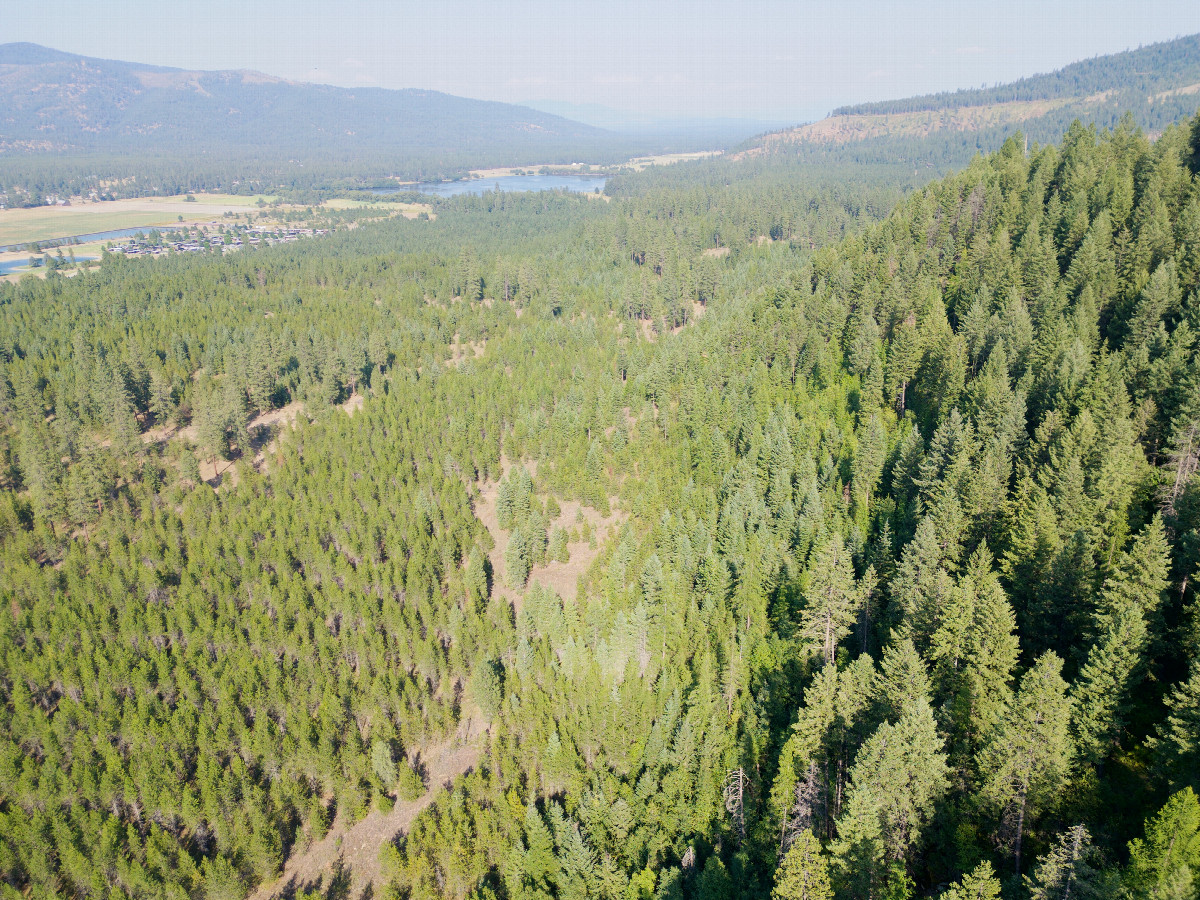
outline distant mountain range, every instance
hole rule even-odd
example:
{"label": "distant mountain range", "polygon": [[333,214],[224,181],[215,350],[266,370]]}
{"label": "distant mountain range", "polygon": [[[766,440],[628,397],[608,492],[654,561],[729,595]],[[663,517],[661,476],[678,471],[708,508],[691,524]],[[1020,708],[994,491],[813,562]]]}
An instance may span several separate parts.
{"label": "distant mountain range", "polygon": [[601,129],[527,107],[462,98],[427,90],[350,89],[289,81],[249,71],[193,71],[79,56],[27,43],[0,44],[0,153],[27,152],[87,153],[255,151],[325,154],[387,151],[405,153],[452,151],[456,153],[507,153],[526,162],[547,161],[557,153],[586,145],[612,143],[613,136]]}
{"label": "distant mountain range", "polygon": [[1018,130],[1031,140],[1043,143],[1057,141],[1075,119],[1107,128],[1115,125],[1124,114],[1131,113],[1138,125],[1152,133],[1196,112],[1200,103],[1200,35],[1193,35],[1124,52],[1085,60],[1052,73],[1032,76],[1007,85],[841,107],[820,121],[768,134],[743,147],[744,154],[796,151],[826,145],[865,145],[852,151],[861,159],[893,153],[903,144],[908,156],[951,154],[945,160],[955,165],[978,150],[992,150]]}
{"label": "distant mountain range", "polygon": [[605,107],[534,101],[540,109],[418,90],[352,89],[289,81],[250,71],[194,71],[85,57],[26,43],[0,44],[0,190],[11,189],[16,197],[101,190],[111,195],[174,193],[187,189],[235,191],[352,189],[380,183],[389,176],[426,180],[460,176],[471,169],[576,162],[613,163],[635,156],[727,146],[743,140],[724,159],[786,155],[800,163],[899,166],[931,175],[960,167],[978,152],[993,150],[1017,130],[1039,144],[1058,141],[1074,119],[1110,128],[1127,112],[1150,134],[1195,113],[1200,103],[1200,34],[1097,58],[1002,86],[841,107],[818,122],[763,134],[771,125],[740,120],[637,120]]}
{"label": "distant mountain range", "polygon": [[728,140],[744,140],[749,136],[781,128],[796,120],[780,117],[772,120],[734,117],[661,116],[631,112],[593,103],[574,103],[552,100],[526,100],[523,104],[531,108],[611,131],[632,133],[651,132],[707,132],[721,137],[716,143],[724,143]]}

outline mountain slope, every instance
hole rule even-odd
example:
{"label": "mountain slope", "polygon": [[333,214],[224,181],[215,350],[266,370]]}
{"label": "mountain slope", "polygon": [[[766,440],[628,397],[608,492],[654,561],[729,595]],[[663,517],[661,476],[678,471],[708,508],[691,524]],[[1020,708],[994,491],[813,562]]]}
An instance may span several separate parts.
{"label": "mountain slope", "polygon": [[745,150],[752,155],[808,145],[841,145],[883,141],[893,153],[897,142],[928,141],[924,147],[907,144],[902,155],[912,157],[935,157],[957,165],[979,150],[995,149],[1016,130],[1041,143],[1056,141],[1075,118],[1109,128],[1129,112],[1140,126],[1154,133],[1195,112],[1200,102],[1200,34],[1083,61],[1052,73],[1032,76],[1006,85],[841,107],[823,120],[767,135]]}
{"label": "mountain slope", "polygon": [[524,107],[462,98],[425,90],[350,89],[288,81],[249,71],[192,71],[83,57],[31,44],[0,44],[0,151],[117,152],[192,152],[265,149],[312,153],[353,151],[532,150],[606,140],[610,136],[603,130]]}

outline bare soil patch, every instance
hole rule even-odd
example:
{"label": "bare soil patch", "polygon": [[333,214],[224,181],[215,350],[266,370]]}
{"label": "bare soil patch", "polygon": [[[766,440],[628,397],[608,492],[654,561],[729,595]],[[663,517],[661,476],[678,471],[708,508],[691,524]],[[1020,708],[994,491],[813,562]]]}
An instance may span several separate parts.
{"label": "bare soil patch", "polygon": [[1187,95],[1200,93],[1200,82],[1166,91],[1154,95],[1155,101],[1160,101],[1176,95]]}
{"label": "bare soil patch", "polygon": [[362,408],[364,401],[364,396],[357,392],[352,394],[346,401],[340,404],[340,408],[352,417],[355,412]]}
{"label": "bare soil patch", "polygon": [[477,359],[483,356],[486,346],[486,341],[478,341],[462,342],[459,335],[455,334],[453,342],[449,346],[451,354],[447,364],[457,366],[468,358]]}
{"label": "bare soil patch", "polygon": [[375,884],[379,877],[379,853],[383,846],[407,830],[417,815],[432,803],[455,779],[475,766],[482,752],[488,727],[478,720],[467,719],[452,738],[430,746],[419,752],[418,759],[426,771],[428,790],[416,801],[398,802],[387,814],[375,808],[362,819],[349,826],[340,814],[323,839],[292,855],[286,862],[281,877],[270,885],[262,886],[251,896],[251,900],[269,900],[326,885],[336,876],[339,862],[350,874],[350,897],[361,897],[368,889],[377,897],[381,887]]}
{"label": "bare soil patch", "polygon": [[997,104],[897,113],[829,116],[822,120],[766,136],[761,145],[733,156],[734,161],[764,153],[773,145],[791,143],[845,143],[888,135],[926,136],[937,131],[971,132],[998,125],[1020,122],[1046,114],[1057,108],[1076,102],[1075,97],[1056,100],[1017,101]]}
{"label": "bare soil patch", "polygon": [[[474,507],[476,517],[486,526],[495,544],[489,555],[494,580],[493,591],[510,602],[516,611],[520,611],[526,589],[536,583],[557,593],[565,600],[574,600],[577,595],[579,578],[588,570],[599,554],[600,546],[613,535],[627,518],[626,513],[615,509],[606,517],[600,511],[577,501],[556,499],[561,511],[549,528],[559,527],[571,534],[573,528],[580,539],[568,540],[569,562],[551,562],[533,567],[525,590],[514,590],[508,584],[504,554],[511,532],[500,528],[496,508],[499,491],[499,480],[477,484],[478,495]],[[504,457],[502,463],[504,478],[509,475],[515,464]],[[581,533],[585,524],[593,536],[591,540],[584,540]],[[536,478],[536,460],[524,465]],[[610,504],[615,504],[616,498],[610,498]]]}

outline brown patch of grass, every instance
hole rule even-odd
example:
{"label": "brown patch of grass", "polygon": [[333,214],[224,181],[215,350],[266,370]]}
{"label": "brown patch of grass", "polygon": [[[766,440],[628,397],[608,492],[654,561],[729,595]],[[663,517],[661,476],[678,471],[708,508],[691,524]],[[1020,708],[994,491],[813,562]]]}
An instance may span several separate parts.
{"label": "brown patch of grass", "polygon": [[364,401],[364,395],[357,393],[353,393],[344,403],[340,404],[340,408],[352,417],[355,412],[362,408]]}
{"label": "brown patch of grass", "polygon": [[828,116],[823,120],[766,136],[761,145],[734,156],[735,160],[764,153],[773,145],[792,143],[847,143],[876,137],[896,135],[925,136],[938,131],[970,132],[1004,124],[1017,123],[1044,115],[1057,108],[1080,101],[1077,97],[1054,100],[1016,101],[1005,103],[903,113]]}
{"label": "brown patch of grass", "polygon": [[1153,99],[1159,101],[1178,95],[1187,95],[1200,93],[1200,83],[1195,83],[1156,94]]}
{"label": "brown patch of grass", "polygon": [[[548,528],[560,527],[568,532],[577,527],[580,514],[594,536],[592,541],[574,540],[568,541],[569,559],[566,563],[553,561],[533,567],[526,586],[537,583],[557,593],[565,600],[574,600],[577,595],[579,578],[588,570],[599,554],[599,549],[627,518],[625,512],[615,509],[606,517],[596,509],[582,504],[576,500],[558,500],[560,513]],[[496,507],[499,490],[499,480],[477,484],[478,495],[474,505],[476,517],[486,526],[495,544],[489,555],[493,576],[493,591],[511,603],[518,613],[522,607],[524,590],[513,590],[508,584],[503,555],[511,533],[499,527]],[[503,478],[508,476],[515,464],[502,457]],[[536,460],[524,465],[536,478]],[[615,504],[617,498],[610,498],[610,504]]]}
{"label": "brown patch of grass", "polygon": [[321,884],[325,887],[334,876],[339,861],[348,869],[351,881],[349,897],[361,897],[370,885],[374,896],[383,893],[375,883],[380,876],[379,853],[383,846],[407,830],[416,816],[436,799],[439,793],[457,777],[472,769],[479,761],[488,725],[476,719],[467,719],[452,738],[418,750],[416,755],[427,776],[428,790],[416,801],[400,801],[386,814],[374,808],[361,820],[350,825],[340,813],[322,840],[292,855],[285,863],[281,877],[271,884],[262,886],[251,896],[251,900],[267,900],[292,894]]}
{"label": "brown patch of grass", "polygon": [[460,336],[456,333],[450,347],[451,354],[446,364],[457,366],[468,358],[478,359],[483,356],[486,346],[486,341],[473,341],[465,343],[461,342]]}

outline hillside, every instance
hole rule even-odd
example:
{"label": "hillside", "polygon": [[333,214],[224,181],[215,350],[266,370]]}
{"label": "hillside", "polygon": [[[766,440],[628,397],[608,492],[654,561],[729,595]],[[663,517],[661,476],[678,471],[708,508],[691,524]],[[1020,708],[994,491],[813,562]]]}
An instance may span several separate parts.
{"label": "hillside", "polygon": [[1200,117],[1159,136],[1072,128],[1060,143],[1026,151],[1020,141],[892,204],[890,190],[817,186],[764,156],[757,181],[626,188],[605,203],[575,195],[463,197],[437,203],[435,218],[331,219],[326,239],[220,253],[105,260],[99,268],[0,285],[0,890],[6,897],[237,898],[807,900],[1043,900],[1071,898],[1193,899],[1200,865],[1200,436]]}
{"label": "hillside", "polygon": [[603,130],[520,106],[462,98],[426,90],[349,89],[288,81],[249,71],[191,71],[72,55],[32,44],[14,43],[0,46],[0,152],[180,152],[282,150],[308,154],[363,151],[550,152],[610,138]]}
{"label": "hillside", "polygon": [[[750,155],[812,145],[840,145],[881,142],[895,153],[897,141],[909,144],[899,155],[937,159],[948,155],[950,164],[959,164],[978,150],[991,151],[1017,130],[1039,143],[1055,142],[1075,119],[1111,128],[1128,112],[1141,127],[1153,133],[1195,112],[1200,102],[1200,34],[1137,49],[1082,61],[1052,73],[1032,76],[1006,85],[840,107],[820,121],[769,134],[744,149]],[[926,142],[921,148],[912,146],[913,141]]]}

